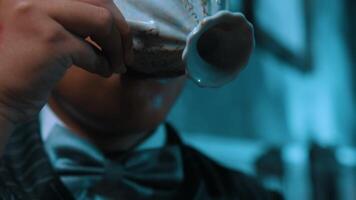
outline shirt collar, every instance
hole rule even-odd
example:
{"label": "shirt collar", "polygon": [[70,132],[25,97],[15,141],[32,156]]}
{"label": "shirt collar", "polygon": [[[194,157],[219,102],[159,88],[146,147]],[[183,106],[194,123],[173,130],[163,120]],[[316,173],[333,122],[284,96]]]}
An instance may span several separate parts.
{"label": "shirt collar", "polygon": [[[39,115],[40,127],[41,136],[43,141],[46,142],[47,138],[48,138],[52,131],[51,130],[57,125],[61,126],[62,127],[67,128],[63,121],[62,122],[47,104],[41,111]],[[153,148],[159,148],[164,146],[166,142],[167,138],[166,131],[164,124],[162,124],[158,126],[158,127],[150,137],[149,137],[136,147],[136,150],[143,150]]]}

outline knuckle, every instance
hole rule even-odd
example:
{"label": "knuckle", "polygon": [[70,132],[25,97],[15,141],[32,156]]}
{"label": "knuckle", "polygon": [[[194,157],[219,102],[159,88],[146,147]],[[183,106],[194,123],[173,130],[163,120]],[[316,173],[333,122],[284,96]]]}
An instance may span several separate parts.
{"label": "knuckle", "polygon": [[103,8],[99,8],[99,10],[96,18],[97,20],[98,25],[100,29],[101,30],[102,30],[104,35],[106,35],[110,33],[112,29],[114,21],[114,19],[112,13],[107,9]]}
{"label": "knuckle", "polygon": [[51,26],[47,25],[41,32],[41,38],[44,42],[52,44],[56,43],[61,42],[65,39],[66,36],[63,30],[60,28],[56,26]]}
{"label": "knuckle", "polygon": [[[81,44],[80,43],[80,42],[73,40],[71,40],[66,43],[71,45],[70,46],[71,48],[67,50],[67,53],[72,56],[77,54],[81,52],[82,48]],[[66,45],[68,46],[70,45]]]}
{"label": "knuckle", "polygon": [[15,3],[14,9],[14,13],[17,13],[15,14],[22,16],[20,15],[25,15],[31,13],[35,8],[35,6],[33,2],[31,1],[21,1],[16,4]]}

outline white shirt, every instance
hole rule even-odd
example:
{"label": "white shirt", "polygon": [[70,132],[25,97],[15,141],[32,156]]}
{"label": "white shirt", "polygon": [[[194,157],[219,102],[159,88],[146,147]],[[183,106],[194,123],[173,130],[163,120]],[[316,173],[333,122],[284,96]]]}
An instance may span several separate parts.
{"label": "white shirt", "polygon": [[[56,126],[54,125],[59,125],[63,127],[67,127],[66,126],[56,115],[48,105],[46,105],[41,111],[39,116],[41,137],[43,141],[46,142],[46,140],[51,133],[52,128]],[[136,148],[136,150],[142,150],[146,149],[163,147],[165,145],[166,139],[166,131],[165,127],[162,123],[150,137],[149,137],[139,145]]]}

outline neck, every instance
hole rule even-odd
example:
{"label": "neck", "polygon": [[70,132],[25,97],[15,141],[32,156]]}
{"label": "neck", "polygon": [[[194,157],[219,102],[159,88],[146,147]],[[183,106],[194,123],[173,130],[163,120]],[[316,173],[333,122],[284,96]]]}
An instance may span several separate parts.
{"label": "neck", "polygon": [[66,126],[72,133],[84,138],[90,141],[94,144],[100,149],[105,152],[122,151],[126,151],[134,147],[139,143],[149,136],[149,133],[145,132],[137,133],[132,133],[128,134],[117,131],[106,132],[99,130],[97,130],[88,124],[86,124],[75,118],[75,117],[65,110],[65,108],[53,98],[50,98],[49,102],[49,106],[58,117]]}

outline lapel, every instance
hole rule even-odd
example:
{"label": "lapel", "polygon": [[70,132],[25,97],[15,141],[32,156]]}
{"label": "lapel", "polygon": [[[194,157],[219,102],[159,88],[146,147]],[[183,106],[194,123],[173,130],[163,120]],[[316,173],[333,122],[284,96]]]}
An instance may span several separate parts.
{"label": "lapel", "polygon": [[184,175],[184,179],[180,193],[176,198],[178,200],[182,199],[201,200],[209,200],[208,191],[206,190],[206,186],[203,180],[203,176],[202,169],[197,163],[199,163],[199,157],[193,155],[190,147],[186,146],[179,136],[177,130],[170,124],[166,122],[166,128],[167,132],[168,140],[169,141],[178,145],[179,145],[181,150],[183,159]]}
{"label": "lapel", "polygon": [[[17,184],[16,191],[21,190],[17,196],[24,196],[24,199],[40,199],[63,200],[72,200],[73,198],[61,182],[59,178],[55,173],[44,150],[43,143],[40,135],[38,119],[17,126],[10,138],[4,153],[4,161],[6,162],[10,172],[14,178],[14,180]],[[21,189],[17,186],[20,185]]]}
{"label": "lapel", "polygon": [[[179,136],[178,132],[170,124],[166,124],[167,130],[167,135],[179,145],[182,152],[184,167],[184,176],[185,178],[182,191],[180,195],[177,199],[207,200],[225,200],[240,199],[231,195],[227,188],[231,183],[223,184],[223,180],[229,178],[221,174],[220,170],[223,170],[223,168],[217,165],[210,159],[193,148],[184,144],[184,143]],[[250,199],[248,198],[241,198],[244,199]],[[225,175],[229,176],[228,174]]]}

